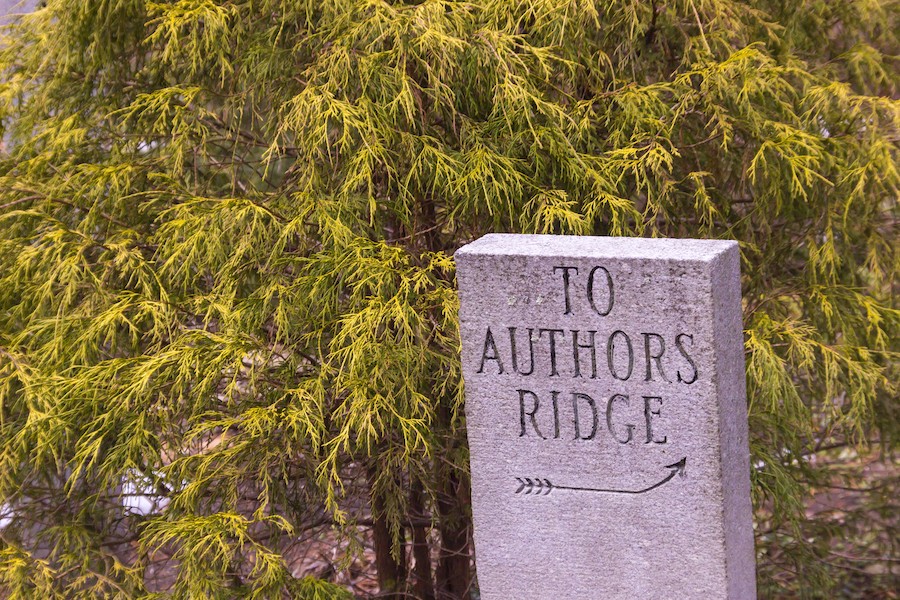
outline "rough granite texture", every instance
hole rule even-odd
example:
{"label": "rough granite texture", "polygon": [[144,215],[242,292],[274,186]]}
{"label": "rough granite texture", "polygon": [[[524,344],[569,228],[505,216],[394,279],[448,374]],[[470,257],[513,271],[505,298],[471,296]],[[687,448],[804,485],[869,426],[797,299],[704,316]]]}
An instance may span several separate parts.
{"label": "rough granite texture", "polygon": [[755,598],[755,565],[751,516],[746,401],[742,339],[738,245],[722,241],[491,234],[458,250],[456,257],[461,303],[460,312],[478,578],[483,600],[589,600],[623,598],[740,600]]}

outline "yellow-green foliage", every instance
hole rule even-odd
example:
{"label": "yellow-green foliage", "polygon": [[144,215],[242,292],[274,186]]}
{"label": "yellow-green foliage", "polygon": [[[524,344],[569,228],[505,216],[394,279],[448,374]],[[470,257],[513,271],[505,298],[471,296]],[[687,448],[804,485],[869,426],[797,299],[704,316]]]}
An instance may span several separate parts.
{"label": "yellow-green foliage", "polygon": [[[865,545],[878,538],[879,520],[848,534],[804,522],[804,495],[827,477],[819,451],[846,443],[896,450],[898,313],[895,305],[898,135],[897,0],[177,0],[50,0],[5,27],[0,51],[0,511],[17,517],[0,531],[0,596],[15,598],[345,598],[342,589],[292,570],[286,554],[299,531],[331,522],[354,542],[359,520],[383,523],[394,545],[389,561],[401,564],[418,488],[442,549],[467,525],[466,459],[452,252],[487,231],[728,238],[742,242],[746,341],[762,594],[825,597],[846,590],[851,572],[834,568],[828,540],[844,535]],[[164,507],[145,517],[123,509],[120,496],[128,483],[141,482]],[[897,557],[896,535],[879,556]],[[359,509],[359,498],[373,498],[373,515]]]}

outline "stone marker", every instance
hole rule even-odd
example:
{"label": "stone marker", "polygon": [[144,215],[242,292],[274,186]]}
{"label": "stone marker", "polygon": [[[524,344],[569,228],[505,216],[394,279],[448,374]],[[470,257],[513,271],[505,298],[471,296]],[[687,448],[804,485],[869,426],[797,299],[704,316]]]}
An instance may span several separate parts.
{"label": "stone marker", "polygon": [[481,596],[484,600],[755,599],[755,566],[751,512],[738,246],[735,242],[719,241],[492,234],[467,245],[456,252],[468,434],[471,462],[475,547]]}

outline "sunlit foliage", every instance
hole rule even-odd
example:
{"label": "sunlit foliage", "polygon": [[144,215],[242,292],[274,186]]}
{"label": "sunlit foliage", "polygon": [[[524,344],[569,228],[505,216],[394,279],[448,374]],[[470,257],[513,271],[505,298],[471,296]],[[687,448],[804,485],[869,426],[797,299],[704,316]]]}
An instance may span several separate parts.
{"label": "sunlit foliage", "polygon": [[[10,598],[345,598],[343,589],[293,570],[288,551],[306,529],[330,526],[350,540],[349,557],[372,530],[381,587],[423,598],[462,598],[470,587],[468,490],[453,250],[489,231],[725,238],[741,241],[760,585],[764,596],[830,597],[848,589],[888,589],[900,536],[882,533],[898,503],[888,486],[854,498],[854,529],[805,518],[810,491],[832,484],[833,448],[879,449],[888,467],[897,444],[897,194],[898,190],[897,7],[895,0],[394,0],[52,0],[6,27],[0,43],[0,508],[0,595]],[[140,511],[127,508],[136,495],[154,506]]]}

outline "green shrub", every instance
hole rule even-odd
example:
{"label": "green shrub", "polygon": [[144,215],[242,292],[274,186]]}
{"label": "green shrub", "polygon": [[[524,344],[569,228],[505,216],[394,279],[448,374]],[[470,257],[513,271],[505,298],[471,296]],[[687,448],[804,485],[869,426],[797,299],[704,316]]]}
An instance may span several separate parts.
{"label": "green shrub", "polygon": [[382,590],[408,590],[417,597],[462,598],[471,584],[467,464],[452,251],[488,231],[738,239],[743,255],[746,340],[761,592],[777,597],[889,593],[897,558],[896,491],[889,474],[845,507],[843,524],[831,513],[811,512],[810,496],[841,484],[841,469],[877,447],[888,470],[897,444],[897,189],[897,3],[893,0],[470,0],[177,0],[51,0],[9,24],[0,43],[0,121],[5,149],[0,156],[0,508],[15,517],[0,530],[0,595],[11,598],[239,598],[341,598],[341,589],[297,571],[292,551],[305,532],[334,529],[349,562],[371,538]]}

